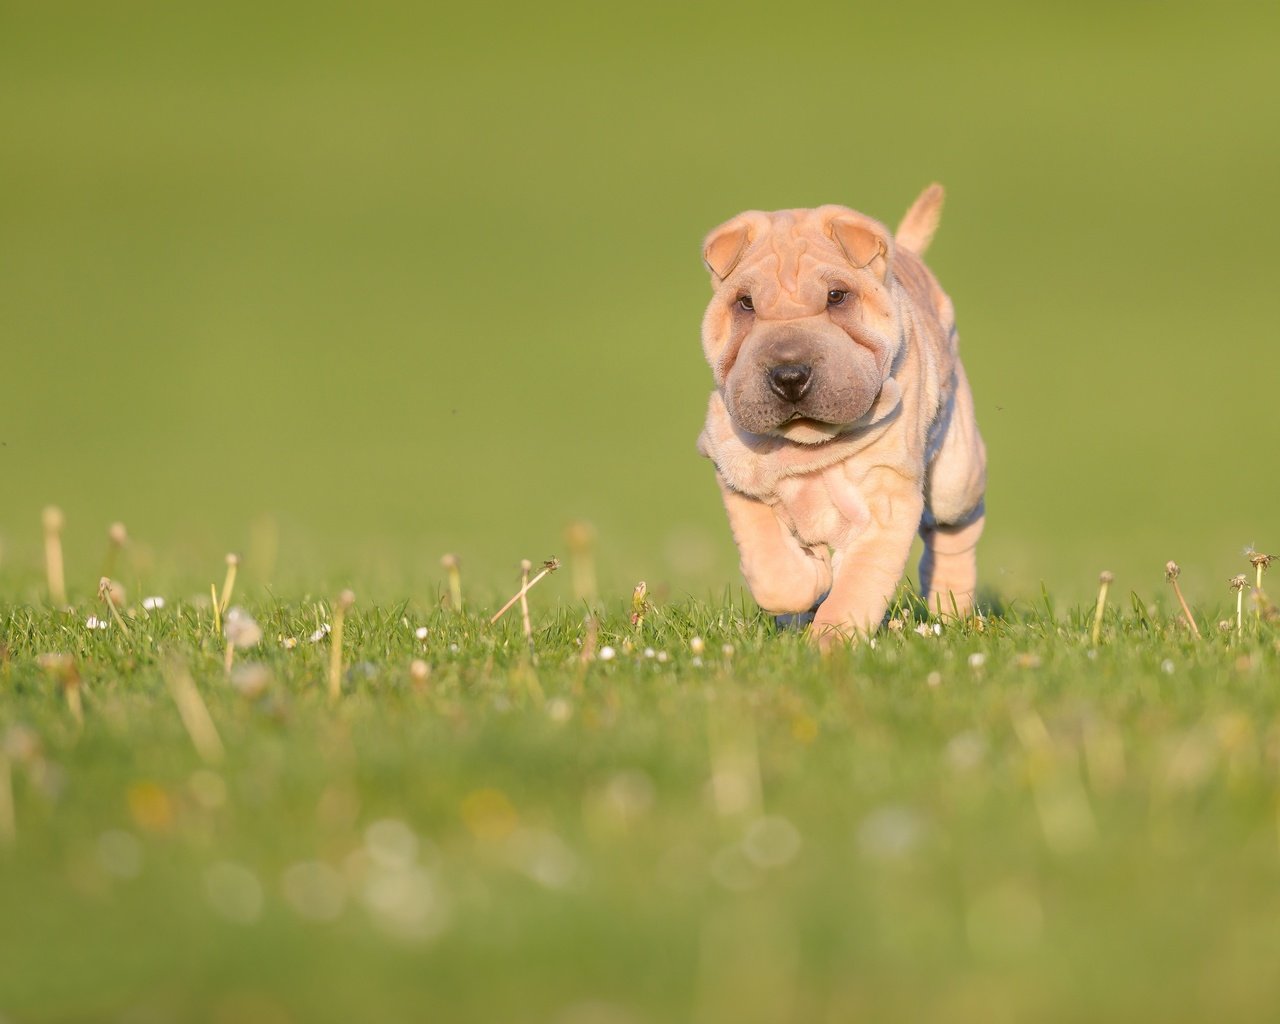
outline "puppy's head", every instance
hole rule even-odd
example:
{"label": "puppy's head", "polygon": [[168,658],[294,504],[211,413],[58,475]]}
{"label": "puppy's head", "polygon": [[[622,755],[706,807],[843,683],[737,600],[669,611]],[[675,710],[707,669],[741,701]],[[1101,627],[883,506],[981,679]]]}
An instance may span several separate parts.
{"label": "puppy's head", "polygon": [[772,434],[802,444],[820,443],[856,427],[873,406],[885,383],[901,342],[902,330],[889,286],[895,253],[893,236],[883,224],[845,207],[826,206],[817,209],[743,213],[710,232],[704,247],[704,260],[711,273],[715,293],[703,319],[702,345],[729,414],[738,427],[754,435]]}

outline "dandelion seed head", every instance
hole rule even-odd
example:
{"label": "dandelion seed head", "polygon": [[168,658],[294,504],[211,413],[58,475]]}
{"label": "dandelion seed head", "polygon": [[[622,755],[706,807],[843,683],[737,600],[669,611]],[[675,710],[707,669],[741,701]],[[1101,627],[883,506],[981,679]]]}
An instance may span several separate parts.
{"label": "dandelion seed head", "polygon": [[243,649],[257,645],[263,639],[263,632],[260,626],[252,616],[239,606],[233,606],[226,614],[223,625],[224,636],[233,647]]}

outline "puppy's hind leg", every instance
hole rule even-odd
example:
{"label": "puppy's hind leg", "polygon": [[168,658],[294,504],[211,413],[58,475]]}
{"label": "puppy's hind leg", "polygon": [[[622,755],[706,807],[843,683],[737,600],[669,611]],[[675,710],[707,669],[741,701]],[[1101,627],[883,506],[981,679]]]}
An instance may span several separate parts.
{"label": "puppy's hind leg", "polygon": [[964,616],[973,610],[977,579],[976,547],[983,530],[986,469],[986,451],[976,424],[972,396],[962,367],[957,362],[954,398],[941,442],[926,471],[925,490],[926,508],[920,527],[925,549],[919,566],[921,586],[930,610],[941,615],[956,613]]}
{"label": "puppy's hind leg", "polygon": [[985,517],[980,506],[975,518],[963,525],[921,524],[920,532],[925,545],[919,566],[921,586],[930,610],[940,615],[958,614],[963,617],[973,610],[977,583],[976,548],[984,526]]}

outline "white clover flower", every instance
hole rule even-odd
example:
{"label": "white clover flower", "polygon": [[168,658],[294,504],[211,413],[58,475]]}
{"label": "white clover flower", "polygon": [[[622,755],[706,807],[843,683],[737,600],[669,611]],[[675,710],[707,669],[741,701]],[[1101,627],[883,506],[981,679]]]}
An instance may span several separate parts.
{"label": "white clover flower", "polygon": [[969,655],[968,662],[970,668],[976,670],[981,668],[984,664],[986,660],[986,654],[978,651]]}
{"label": "white clover flower", "polygon": [[647,659],[652,659],[656,657],[656,652],[654,648],[650,647],[646,647],[643,651],[643,656]]}
{"label": "white clover flower", "polygon": [[609,661],[615,658],[616,654],[616,650],[611,646],[605,645],[599,651],[597,657],[602,661]]}
{"label": "white clover flower", "polygon": [[420,626],[415,629],[414,634],[419,641],[425,641],[430,633],[426,626]]}
{"label": "white clover flower", "polygon": [[165,598],[161,596],[149,596],[142,599],[142,607],[148,611],[154,611],[163,609],[166,605]]}
{"label": "white clover flower", "polygon": [[298,638],[290,636],[288,637],[281,636],[279,639],[282,646],[287,650],[291,650],[297,647],[298,643]]}
{"label": "white clover flower", "polygon": [[97,629],[104,630],[109,628],[110,623],[108,619],[100,619],[96,616],[90,615],[86,620],[85,626],[89,629]]}
{"label": "white clover flower", "polygon": [[694,636],[689,643],[690,650],[693,655],[699,656],[705,651],[705,641],[699,636]]}
{"label": "white clover flower", "polygon": [[318,643],[331,633],[331,627],[329,623],[324,623],[312,633],[309,638],[309,642],[314,643]]}

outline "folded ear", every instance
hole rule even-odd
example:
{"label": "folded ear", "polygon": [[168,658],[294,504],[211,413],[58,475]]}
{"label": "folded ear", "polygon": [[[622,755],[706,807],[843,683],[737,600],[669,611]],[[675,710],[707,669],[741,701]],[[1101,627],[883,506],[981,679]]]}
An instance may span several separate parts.
{"label": "folded ear", "polygon": [[930,243],[938,226],[944,200],[944,191],[941,185],[934,183],[927,187],[915,201],[905,215],[896,232],[896,240],[898,244],[919,255],[923,255]]}
{"label": "folded ear", "polygon": [[892,248],[892,240],[884,227],[876,222],[851,215],[845,215],[832,220],[828,228],[829,235],[841,248],[847,260],[857,269],[867,269],[884,282],[888,272]]}
{"label": "folded ear", "polygon": [[704,245],[703,256],[704,262],[713,275],[720,281],[724,280],[740,262],[751,242],[750,222],[743,216],[739,216],[714,229],[707,237]]}

